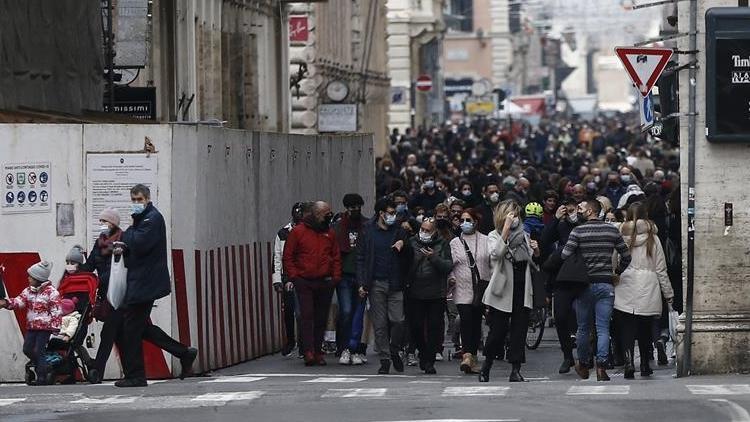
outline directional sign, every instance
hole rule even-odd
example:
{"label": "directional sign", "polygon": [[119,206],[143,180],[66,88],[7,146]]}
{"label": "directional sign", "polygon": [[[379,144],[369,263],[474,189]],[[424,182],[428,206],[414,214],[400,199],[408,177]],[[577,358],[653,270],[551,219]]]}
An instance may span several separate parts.
{"label": "directional sign", "polygon": [[432,87],[432,78],[428,75],[421,75],[417,78],[416,85],[416,89],[422,92],[426,92],[431,91]]}
{"label": "directional sign", "polygon": [[640,93],[644,97],[648,96],[652,88],[667,65],[673,53],[672,49],[666,48],[654,48],[616,47],[615,51],[618,57],[621,61],[636,88]]}
{"label": "directional sign", "polygon": [[648,95],[639,99],[639,107],[642,133],[649,129],[654,125],[654,116],[653,103],[651,95]]}

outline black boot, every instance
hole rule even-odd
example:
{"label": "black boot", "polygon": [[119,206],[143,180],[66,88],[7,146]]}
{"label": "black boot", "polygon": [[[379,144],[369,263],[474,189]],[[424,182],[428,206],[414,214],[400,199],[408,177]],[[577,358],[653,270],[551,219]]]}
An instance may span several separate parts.
{"label": "black boot", "polygon": [[650,367],[648,360],[645,360],[647,361],[641,363],[640,368],[640,373],[641,377],[648,377],[652,375],[653,371]]}
{"label": "black boot", "polygon": [[525,382],[525,380],[521,374],[520,373],[521,364],[519,363],[513,363],[512,366],[512,370],[509,378],[509,382]]}
{"label": "black boot", "polygon": [[384,375],[389,374],[391,365],[391,361],[388,359],[380,359],[381,365],[378,371],[378,374]]}
{"label": "black boot", "polygon": [[665,348],[665,342],[663,338],[660,338],[656,343],[657,354],[658,360],[658,365],[660,366],[664,366],[669,364],[668,359]]}
{"label": "black boot", "polygon": [[427,374],[431,375],[436,374],[436,370],[433,361],[426,361],[424,366],[425,366],[424,372]]}
{"label": "black boot", "polygon": [[480,370],[479,375],[479,382],[489,382],[490,375],[490,371],[492,367],[493,363],[492,357],[486,356],[484,361]]}
{"label": "black boot", "polygon": [[633,350],[626,350],[624,354],[625,364],[624,369],[623,367],[624,375],[624,379],[634,379],[634,375],[635,371],[634,366]]}
{"label": "black boot", "polygon": [[569,373],[571,369],[575,364],[574,360],[572,358],[568,358],[566,357],[562,363],[559,369],[559,374],[564,374]]}

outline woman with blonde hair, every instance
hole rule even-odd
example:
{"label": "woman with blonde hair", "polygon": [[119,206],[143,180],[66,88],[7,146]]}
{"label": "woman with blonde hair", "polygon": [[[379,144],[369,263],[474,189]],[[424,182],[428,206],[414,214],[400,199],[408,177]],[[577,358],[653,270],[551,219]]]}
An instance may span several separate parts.
{"label": "woman with blonde hair", "polygon": [[512,200],[506,200],[499,204],[494,214],[495,230],[490,233],[488,239],[492,272],[489,284],[483,296],[483,303],[490,308],[486,318],[490,327],[484,350],[485,360],[480,370],[479,382],[488,382],[493,360],[503,350],[506,335],[510,330],[510,341],[507,359],[512,365],[512,371],[509,378],[509,382],[521,382],[525,381],[520,372],[529,320],[529,311],[533,306],[531,274],[532,259],[539,255],[539,247],[537,242],[530,239],[524,230],[520,215],[521,209],[519,204]]}
{"label": "woman with blonde hair", "polygon": [[619,284],[615,287],[614,316],[619,328],[625,353],[625,361],[624,378],[629,379],[634,378],[634,343],[637,338],[641,358],[640,371],[642,376],[650,376],[653,372],[649,366],[650,345],[652,341],[652,328],[653,320],[662,314],[662,294],[670,305],[674,296],[667,271],[665,255],[658,238],[656,225],[649,219],[646,206],[638,201],[628,208],[627,221],[621,226],[621,232],[630,250],[632,260],[629,266],[621,275]]}

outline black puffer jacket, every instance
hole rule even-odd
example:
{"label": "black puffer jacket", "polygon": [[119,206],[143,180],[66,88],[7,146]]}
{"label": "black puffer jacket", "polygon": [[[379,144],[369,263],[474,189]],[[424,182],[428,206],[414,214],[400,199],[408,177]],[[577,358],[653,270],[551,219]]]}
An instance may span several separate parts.
{"label": "black puffer jacket", "polygon": [[[438,235],[430,242],[422,244],[417,235],[409,239],[404,252],[410,259],[407,292],[409,297],[420,300],[428,300],[446,298],[447,294],[447,278],[453,266],[453,261],[449,244]],[[433,249],[433,255],[428,258],[419,250],[423,248],[429,248]]]}

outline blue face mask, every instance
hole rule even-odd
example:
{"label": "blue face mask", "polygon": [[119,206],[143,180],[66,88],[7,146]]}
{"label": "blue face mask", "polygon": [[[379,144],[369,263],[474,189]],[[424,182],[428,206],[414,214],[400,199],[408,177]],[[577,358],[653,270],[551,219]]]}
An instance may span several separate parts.
{"label": "blue face mask", "polygon": [[134,203],[132,204],[131,205],[131,215],[140,215],[145,209],[145,204],[138,203]]}
{"label": "blue face mask", "polygon": [[474,228],[474,223],[466,221],[464,221],[460,226],[461,229],[464,234],[470,234],[473,232]]}
{"label": "blue face mask", "polygon": [[408,209],[408,206],[405,204],[398,204],[396,208],[397,213],[401,214],[405,213]]}
{"label": "blue face mask", "polygon": [[385,223],[386,225],[391,226],[395,224],[396,222],[396,215],[394,214],[386,214],[385,217]]}

